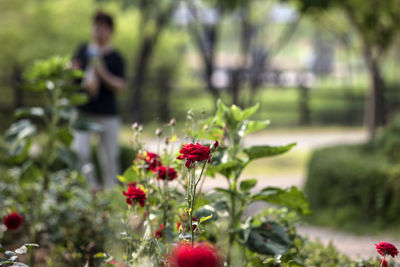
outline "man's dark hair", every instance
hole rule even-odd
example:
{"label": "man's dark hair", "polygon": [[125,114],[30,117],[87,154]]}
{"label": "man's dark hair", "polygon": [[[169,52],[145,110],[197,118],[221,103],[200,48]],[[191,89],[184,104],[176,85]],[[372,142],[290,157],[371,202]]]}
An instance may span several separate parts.
{"label": "man's dark hair", "polygon": [[112,16],[107,13],[103,11],[97,11],[94,16],[93,19],[93,23],[97,24],[97,23],[101,24],[105,24],[106,25],[112,30],[114,30],[114,22]]}

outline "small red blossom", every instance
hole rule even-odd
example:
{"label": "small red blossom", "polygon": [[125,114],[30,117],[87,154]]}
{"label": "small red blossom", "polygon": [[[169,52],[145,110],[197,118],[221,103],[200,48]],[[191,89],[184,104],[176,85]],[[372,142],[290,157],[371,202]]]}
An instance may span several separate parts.
{"label": "small red blossom", "polygon": [[166,180],[168,177],[168,181],[172,181],[173,180],[177,177],[177,173],[175,169],[170,167],[168,167],[168,173],[167,171],[167,167],[165,166],[159,166],[152,171],[155,173],[157,173],[157,178],[161,180]]}
{"label": "small red blossom", "polygon": [[107,263],[109,263],[113,265],[118,265],[120,267],[126,267],[126,265],[122,262],[117,262],[116,260],[112,260]]}
{"label": "small red blossom", "polygon": [[177,222],[177,231],[179,231],[181,226],[181,223],[179,222]]}
{"label": "small red blossom", "polygon": [[17,230],[21,225],[23,221],[23,217],[19,214],[16,212],[12,212],[3,218],[3,222],[5,226],[6,226],[8,230]]}
{"label": "small red blossom", "polygon": [[217,149],[219,145],[219,142],[216,140],[214,143],[212,149],[213,147],[213,150]]}
{"label": "small red blossom", "polygon": [[189,244],[181,243],[174,249],[169,257],[169,267],[218,267],[222,266],[222,263],[220,255],[216,249],[210,245],[206,243],[199,243],[192,246]]}
{"label": "small red blossom", "polygon": [[382,267],[388,267],[389,265],[387,260],[385,259],[380,259],[380,261],[379,262]]}
{"label": "small red blossom", "polygon": [[156,229],[156,230],[154,234],[154,238],[159,239],[163,236],[164,228],[164,224],[160,224],[160,229]]}
{"label": "small red blossom", "polygon": [[139,155],[139,158],[144,160],[146,164],[146,169],[147,171],[151,170],[151,171],[155,169],[157,167],[162,165],[160,157],[156,153],[148,152],[147,152],[143,155]]}
{"label": "small red blossom", "polygon": [[176,158],[180,160],[186,159],[185,167],[189,168],[196,161],[200,162],[206,160],[210,161],[211,155],[210,151],[210,147],[206,146],[203,146],[198,143],[194,144],[189,144],[183,145],[180,151],[181,155],[180,155]]}
{"label": "small red blossom", "polygon": [[399,253],[397,249],[393,244],[386,242],[381,242],[375,245],[378,253],[382,255],[383,256],[389,255],[393,257],[395,257]]}
{"label": "small red blossom", "polygon": [[123,191],[123,196],[124,194],[127,198],[126,201],[129,205],[133,205],[133,201],[135,201],[139,203],[142,208],[144,206],[144,202],[146,199],[146,193],[141,189],[135,186],[131,185],[128,189],[127,192]]}

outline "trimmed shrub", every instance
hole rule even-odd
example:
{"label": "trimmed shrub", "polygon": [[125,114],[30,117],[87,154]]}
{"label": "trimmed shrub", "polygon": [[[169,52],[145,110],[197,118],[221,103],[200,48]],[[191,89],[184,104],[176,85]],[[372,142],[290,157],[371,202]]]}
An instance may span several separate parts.
{"label": "trimmed shrub", "polygon": [[320,149],[314,152],[309,162],[307,180],[305,184],[305,192],[308,197],[311,208],[315,211],[325,213],[329,212],[332,220],[338,223],[351,221],[361,223],[373,223],[394,224],[400,222],[400,165],[393,163],[383,152],[381,146],[367,144],[363,145],[337,146],[328,148]]}

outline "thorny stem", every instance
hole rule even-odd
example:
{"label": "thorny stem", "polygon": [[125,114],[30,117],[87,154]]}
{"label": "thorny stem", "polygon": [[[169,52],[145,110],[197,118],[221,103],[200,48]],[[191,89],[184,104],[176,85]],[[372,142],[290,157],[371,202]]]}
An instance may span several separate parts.
{"label": "thorny stem", "polygon": [[207,164],[207,160],[206,160],[203,165],[199,178],[195,182],[195,172],[193,167],[192,172],[192,177],[191,190],[191,194],[192,200],[191,198],[190,214],[189,218],[190,222],[191,238],[191,242],[193,247],[194,239],[194,233],[192,220],[192,216],[194,209],[195,200],[196,196],[196,192],[197,186],[201,179],[206,165]]}

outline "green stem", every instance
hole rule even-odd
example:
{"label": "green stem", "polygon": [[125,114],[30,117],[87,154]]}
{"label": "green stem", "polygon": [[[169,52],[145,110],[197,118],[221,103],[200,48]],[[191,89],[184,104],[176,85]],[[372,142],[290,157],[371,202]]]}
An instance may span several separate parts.
{"label": "green stem", "polygon": [[42,193],[47,192],[49,187],[49,173],[48,169],[53,159],[55,142],[57,131],[57,125],[59,121],[59,116],[58,112],[57,101],[60,96],[60,90],[57,88],[55,88],[50,92],[51,96],[51,102],[50,106],[51,112],[51,117],[50,122],[47,128],[49,138],[47,144],[45,153],[46,157],[43,162],[42,169],[42,174],[44,178],[43,182]]}
{"label": "green stem", "polygon": [[169,201],[168,186],[168,172],[167,175],[166,180],[163,181],[164,185],[163,190],[164,188],[164,195],[165,199],[164,206],[163,223],[165,228],[167,227],[167,217]]}

